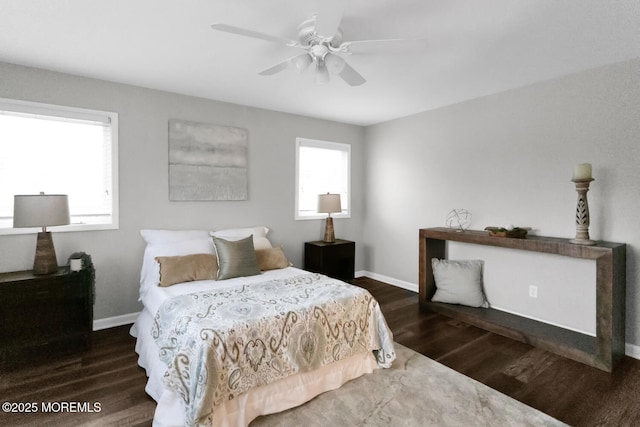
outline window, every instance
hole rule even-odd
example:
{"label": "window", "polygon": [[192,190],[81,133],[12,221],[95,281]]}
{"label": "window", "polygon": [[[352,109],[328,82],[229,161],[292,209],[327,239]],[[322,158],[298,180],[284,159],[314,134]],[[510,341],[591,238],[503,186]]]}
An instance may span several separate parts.
{"label": "window", "polygon": [[68,194],[71,225],[56,227],[55,231],[74,231],[118,228],[117,157],[118,115],[113,113],[4,99],[0,99],[0,234],[16,234],[34,232],[29,229],[12,229],[14,194]]}
{"label": "window", "polygon": [[311,219],[326,218],[326,214],[317,214],[318,196],[327,192],[340,194],[342,213],[331,215],[336,218],[350,217],[350,156],[351,146],[346,144],[298,138],[296,138],[296,182],[295,219]]}

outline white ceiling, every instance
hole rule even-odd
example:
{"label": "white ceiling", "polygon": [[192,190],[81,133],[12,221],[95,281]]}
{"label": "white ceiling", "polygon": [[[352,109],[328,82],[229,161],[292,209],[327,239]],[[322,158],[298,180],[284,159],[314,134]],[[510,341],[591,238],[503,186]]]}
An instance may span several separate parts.
{"label": "white ceiling", "polygon": [[311,70],[300,75],[289,69],[273,76],[260,76],[256,73],[302,51],[298,49],[211,30],[210,24],[220,22],[296,40],[296,26],[315,15],[315,0],[0,0],[0,60],[19,64],[268,109],[362,125],[368,125],[599,66],[640,57],[640,0],[346,0],[342,25],[345,40],[425,37],[424,48],[401,53],[385,52],[349,56],[346,60],[368,80],[363,86],[351,87],[335,76],[327,85],[314,85]]}

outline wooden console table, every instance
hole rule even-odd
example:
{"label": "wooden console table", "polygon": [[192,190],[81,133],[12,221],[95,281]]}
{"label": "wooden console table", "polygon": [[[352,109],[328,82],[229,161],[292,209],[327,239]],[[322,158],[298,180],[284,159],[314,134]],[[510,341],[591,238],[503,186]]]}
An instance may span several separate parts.
{"label": "wooden console table", "polygon": [[[429,228],[419,230],[419,298],[422,307],[463,321],[498,334],[526,343],[611,373],[616,363],[625,355],[625,298],[626,276],[626,244],[599,241],[593,246],[572,244],[566,239],[537,236],[529,236],[524,239],[493,237],[486,232],[469,230],[460,232],[446,228]],[[451,241],[546,253],[596,261],[596,337],[583,334],[490,308],[476,308],[459,305],[430,302],[436,288],[431,263],[431,258],[446,259],[446,241]]]}

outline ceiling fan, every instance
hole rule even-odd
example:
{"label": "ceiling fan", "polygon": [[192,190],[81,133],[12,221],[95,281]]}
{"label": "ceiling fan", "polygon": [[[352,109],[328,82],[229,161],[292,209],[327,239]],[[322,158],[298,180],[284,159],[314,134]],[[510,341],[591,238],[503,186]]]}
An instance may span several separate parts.
{"label": "ceiling fan", "polygon": [[261,75],[272,75],[282,71],[292,65],[300,74],[307,69],[312,63],[315,67],[315,82],[321,84],[329,82],[331,73],[338,76],[351,86],[359,86],[366,82],[365,78],[346,62],[342,55],[374,50],[377,48],[393,46],[400,47],[408,41],[420,41],[425,39],[393,39],[350,41],[343,41],[343,34],[340,24],[343,13],[343,1],[324,0],[318,2],[318,12],[313,18],[303,21],[298,27],[298,41],[221,23],[215,23],[210,26],[215,30],[281,44],[290,47],[303,49],[305,52],[289,58],[259,73]]}

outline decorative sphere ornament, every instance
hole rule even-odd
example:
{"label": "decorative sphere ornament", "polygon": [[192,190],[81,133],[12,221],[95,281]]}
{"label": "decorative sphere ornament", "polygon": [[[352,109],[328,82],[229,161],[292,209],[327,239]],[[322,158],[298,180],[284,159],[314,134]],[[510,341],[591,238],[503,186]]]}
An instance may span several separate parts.
{"label": "decorative sphere ornament", "polygon": [[472,218],[472,214],[468,211],[464,209],[452,209],[448,214],[446,220],[446,225],[448,228],[455,229],[458,231],[464,231],[470,226]]}

